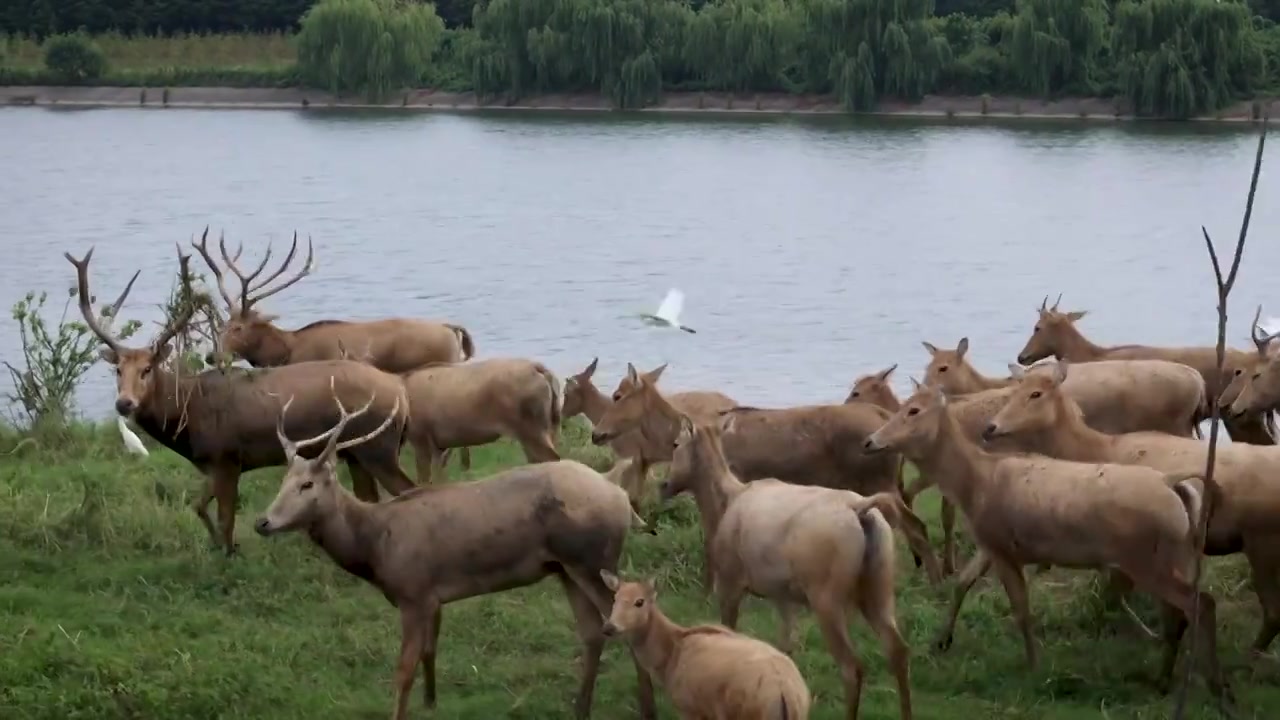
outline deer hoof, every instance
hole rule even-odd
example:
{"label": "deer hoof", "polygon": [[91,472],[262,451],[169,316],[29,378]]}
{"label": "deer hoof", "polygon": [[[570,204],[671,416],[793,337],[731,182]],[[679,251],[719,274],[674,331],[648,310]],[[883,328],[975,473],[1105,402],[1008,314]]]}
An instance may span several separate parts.
{"label": "deer hoof", "polygon": [[947,651],[952,647],[953,637],[951,634],[946,634],[938,637],[933,644],[934,650],[939,653],[942,653]]}

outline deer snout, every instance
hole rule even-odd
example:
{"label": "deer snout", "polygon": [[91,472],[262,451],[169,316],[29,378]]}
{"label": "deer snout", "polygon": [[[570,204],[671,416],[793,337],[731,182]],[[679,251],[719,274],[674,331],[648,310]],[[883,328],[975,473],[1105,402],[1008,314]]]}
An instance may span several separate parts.
{"label": "deer snout", "polygon": [[138,403],[133,398],[125,397],[118,397],[115,403],[115,407],[119,415],[127,417],[131,415],[137,409]]}
{"label": "deer snout", "polygon": [[1023,352],[1019,354],[1016,358],[1017,362],[1021,365],[1028,365],[1033,362],[1030,357],[1028,353]]}
{"label": "deer snout", "polygon": [[606,620],[601,628],[602,634],[608,637],[613,637],[619,633],[619,628],[610,620]]}
{"label": "deer snout", "polygon": [[994,423],[989,423],[984,429],[981,434],[982,439],[988,441],[996,438],[1001,434],[998,426]]}
{"label": "deer snout", "polygon": [[272,533],[273,529],[268,518],[264,517],[260,517],[254,524],[254,531],[261,536],[266,537]]}
{"label": "deer snout", "polygon": [[591,441],[593,445],[600,446],[609,441],[613,437],[612,433],[606,432],[593,431],[591,434]]}
{"label": "deer snout", "polygon": [[879,452],[885,449],[884,445],[873,435],[867,438],[862,445],[862,447],[865,453],[874,453]]}

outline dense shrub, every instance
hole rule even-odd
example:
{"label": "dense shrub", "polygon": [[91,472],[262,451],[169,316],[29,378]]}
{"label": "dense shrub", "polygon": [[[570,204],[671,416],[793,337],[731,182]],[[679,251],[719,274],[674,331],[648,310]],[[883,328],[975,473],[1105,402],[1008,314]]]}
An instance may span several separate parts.
{"label": "dense shrub", "polygon": [[304,83],[339,93],[364,93],[370,101],[380,101],[397,89],[419,85],[430,69],[432,58],[444,32],[444,25],[432,6],[400,0],[323,0],[304,15],[298,39],[298,63]]}
{"label": "dense shrub", "polygon": [[107,72],[107,59],[101,49],[84,33],[75,33],[51,37],[44,45],[44,60],[47,69],[58,78],[67,82],[80,82],[98,79]]}

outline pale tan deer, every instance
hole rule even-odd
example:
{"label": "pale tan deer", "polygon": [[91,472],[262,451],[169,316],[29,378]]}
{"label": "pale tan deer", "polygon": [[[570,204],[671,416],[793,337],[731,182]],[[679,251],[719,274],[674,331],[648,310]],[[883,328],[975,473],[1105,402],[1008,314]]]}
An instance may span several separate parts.
{"label": "pale tan deer", "polygon": [[782,618],[778,647],[790,654],[794,647],[795,609],[802,606],[813,609],[828,649],[839,666],[846,699],[846,718],[858,718],[865,669],[854,651],[848,632],[848,614],[851,609],[861,614],[880,639],[897,682],[902,720],[911,720],[908,649],[896,625],[894,581],[895,550],[891,527],[906,509],[895,490],[865,496],[845,490],[793,484],[766,477],[746,484],[733,473],[725,456],[719,428],[713,424],[695,424],[689,417],[680,415],[670,475],[660,487],[664,502],[684,492],[692,493],[703,524],[705,555],[720,608],[721,622],[732,629],[737,627],[740,604],[748,593],[770,600]]}
{"label": "pale tan deer", "polygon": [[1175,475],[1136,465],[1081,463],[1024,454],[987,453],[969,440],[961,430],[940,387],[920,386],[888,423],[866,440],[867,451],[891,449],[906,453],[964,513],[980,550],[958,579],[950,615],[937,643],[942,650],[950,646],[962,601],[976,579],[993,566],[1004,587],[1022,635],[1029,666],[1038,664],[1023,566],[1043,563],[1065,568],[1114,569],[1124,574],[1140,589],[1154,595],[1165,604],[1166,646],[1159,680],[1169,683],[1186,623],[1195,615],[1202,635],[1203,671],[1214,694],[1229,701],[1230,692],[1217,664],[1215,602],[1210,594],[1197,591],[1191,580],[1197,552],[1196,530],[1204,494],[1203,469]]}
{"label": "pale tan deer", "polygon": [[[1053,306],[1047,306],[1047,296],[1038,309],[1038,319],[1024,347],[1017,357],[1019,363],[1026,365],[1051,356],[1077,364],[1106,360],[1127,360],[1144,359],[1165,360],[1187,365],[1199,372],[1207,388],[1216,388],[1217,358],[1215,346],[1159,347],[1138,345],[1100,346],[1086,339],[1074,325],[1085,316],[1087,311],[1058,311],[1060,296]],[[1275,440],[1269,429],[1271,423],[1261,413],[1222,419],[1224,426],[1233,440],[1259,445],[1274,445]],[[1249,365],[1252,352],[1226,348],[1224,371],[1229,379],[1237,369]]]}

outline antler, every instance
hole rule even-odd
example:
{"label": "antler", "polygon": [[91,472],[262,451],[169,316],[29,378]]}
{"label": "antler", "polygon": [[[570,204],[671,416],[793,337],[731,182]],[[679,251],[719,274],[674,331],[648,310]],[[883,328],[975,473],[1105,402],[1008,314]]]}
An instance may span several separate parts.
{"label": "antler", "polygon": [[[1059,293],[1054,303],[1050,309],[1052,311],[1057,311],[1062,297],[1062,293]],[[1047,295],[1046,298],[1047,300]]]}
{"label": "antler", "polygon": [[193,293],[190,282],[191,276],[189,265],[191,254],[183,254],[180,244],[177,248],[179,260],[179,276],[182,288],[178,298],[186,300],[178,315],[171,318],[165,328],[152,344],[153,351],[157,352],[166,345],[189,323],[195,312],[195,305]]}
{"label": "antler", "polygon": [[219,248],[223,259],[229,270],[235,274],[241,283],[240,301],[239,308],[241,313],[247,312],[255,304],[286,289],[311,273],[314,269],[314,251],[312,241],[308,237],[308,256],[302,269],[292,277],[277,286],[253,296],[254,291],[261,290],[278,278],[286,271],[297,254],[298,236],[295,230],[290,250],[277,270],[255,284],[254,281],[261,275],[270,259],[272,251],[270,243],[260,264],[247,276],[240,270],[236,262],[240,254],[239,250],[233,258],[227,252],[224,238],[220,237]]}
{"label": "antler", "polygon": [[1259,323],[1263,305],[1259,304],[1255,313],[1255,316],[1251,325],[1251,337],[1259,353],[1265,355],[1270,342],[1280,336],[1280,331],[1273,333],[1266,333],[1260,330]]}
{"label": "antler", "polygon": [[[100,326],[92,308],[88,277],[88,267],[94,250],[92,246],[82,259],[77,260],[69,253],[64,253],[64,257],[76,267],[77,272],[79,308],[89,329],[107,346],[118,353],[124,349],[118,340]],[[132,277],[121,294],[113,304],[104,310],[103,317],[115,320],[140,272],[139,269]]]}
{"label": "antler", "polygon": [[288,439],[284,430],[285,416],[294,398],[292,395],[282,408],[277,424],[277,436],[283,448],[288,462],[292,461],[300,449],[328,439],[328,444],[318,457],[327,457],[338,451],[360,444],[382,433],[396,418],[400,405],[400,398],[396,396],[393,407],[386,420],[373,431],[363,436],[342,442],[337,441],[347,424],[353,419],[367,412],[376,398],[376,390],[364,406],[354,412],[349,413],[336,393],[334,376],[330,377],[331,393],[339,409],[340,417],[336,426],[321,434],[305,440],[295,442]]}
{"label": "antler", "polygon": [[[201,254],[203,259],[210,269],[217,281],[220,293],[227,305],[229,310],[234,310],[235,303],[230,293],[225,284],[224,277],[217,264],[207,250],[207,238],[209,229],[207,225],[199,242],[192,241],[192,246]],[[238,260],[239,254],[237,251],[236,257]]]}

